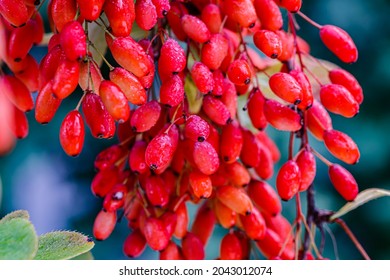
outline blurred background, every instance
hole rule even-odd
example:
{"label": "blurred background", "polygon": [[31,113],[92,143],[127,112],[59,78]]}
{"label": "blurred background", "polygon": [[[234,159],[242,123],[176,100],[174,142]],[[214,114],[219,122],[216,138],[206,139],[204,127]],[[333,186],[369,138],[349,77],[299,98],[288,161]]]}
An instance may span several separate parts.
{"label": "blurred background", "polygon": [[[359,50],[359,61],[352,65],[342,65],[322,44],[319,38],[317,29],[297,17],[301,28],[298,34],[310,43],[312,55],[335,63],[352,73],[360,82],[364,90],[365,98],[358,116],[352,119],[345,119],[332,115],[334,128],[346,132],[358,143],[361,153],[361,161],[356,165],[348,167],[358,182],[361,190],[376,187],[390,190],[390,112],[388,108],[390,100],[390,26],[387,21],[390,10],[390,1],[382,0],[318,0],[314,1],[304,0],[302,12],[321,24],[334,24],[348,31],[354,40]],[[0,158],[0,178],[2,186],[0,193],[0,217],[16,209],[24,209],[29,211],[38,234],[61,229],[76,230],[92,236],[92,226],[94,218],[101,207],[101,200],[93,196],[90,191],[90,184],[94,175],[93,162],[96,155],[103,149],[116,142],[116,140],[95,140],[87,133],[84,149],[80,156],[73,158],[66,156],[59,143],[58,133],[61,122],[67,112],[75,107],[81,95],[80,91],[63,102],[53,121],[47,125],[36,124],[33,112],[28,113],[30,132],[28,138],[18,142],[11,154]],[[382,198],[371,202],[346,215],[345,220],[366,250],[373,259],[390,259],[390,198]],[[315,183],[317,207],[326,209],[337,210],[345,203],[334,190],[329,181],[326,166],[317,160],[318,172]],[[97,242],[92,252],[96,259],[126,259],[122,252],[122,244],[129,232],[125,222],[120,222],[110,238],[103,242]],[[360,255],[343,231],[339,227],[331,225],[330,229],[337,238],[338,254],[341,259],[361,259]],[[207,249],[207,258],[214,258],[218,256],[219,241],[226,231],[217,226],[214,238]],[[287,149],[288,135],[269,129],[269,132],[285,153]],[[336,258],[329,234],[326,240],[325,257]],[[293,202],[283,204],[285,216],[292,218],[295,214]],[[321,153],[334,160],[326,151],[322,144],[312,138],[311,143]],[[46,50],[42,47],[38,47],[33,50],[34,56],[40,61]],[[157,253],[147,250],[141,259],[158,258]],[[190,211],[194,213],[194,207],[190,206]]]}

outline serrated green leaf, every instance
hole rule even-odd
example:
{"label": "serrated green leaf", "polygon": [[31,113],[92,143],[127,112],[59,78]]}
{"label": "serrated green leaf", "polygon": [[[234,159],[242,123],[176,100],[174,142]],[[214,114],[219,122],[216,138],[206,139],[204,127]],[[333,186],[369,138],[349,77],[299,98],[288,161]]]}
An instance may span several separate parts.
{"label": "serrated green leaf", "polygon": [[342,216],[355,209],[368,202],[381,197],[386,196],[390,196],[390,191],[385,189],[374,188],[370,188],[363,191],[358,194],[354,201],[346,203],[346,204],[330,217],[330,221],[331,221]]}
{"label": "serrated green leaf", "polygon": [[86,236],[82,234],[77,232],[63,231],[57,231],[44,234],[39,237],[39,244],[38,251],[34,259],[39,260],[61,260],[70,259],[80,255],[89,251],[94,247],[94,242]]}
{"label": "serrated green leaf", "polygon": [[88,252],[82,254],[70,259],[71,260],[94,260],[94,258],[91,252],[92,251],[88,251]]}
{"label": "serrated green leaf", "polygon": [[21,218],[27,220],[31,219],[30,218],[29,213],[25,210],[17,210],[15,211],[10,213],[5,216],[1,219],[0,218],[0,223],[11,220],[17,218]]}
{"label": "serrated green leaf", "polygon": [[22,215],[21,217],[8,218],[0,223],[0,259],[5,260],[26,260],[34,258],[38,248],[38,238],[33,225],[32,226],[31,222]]}

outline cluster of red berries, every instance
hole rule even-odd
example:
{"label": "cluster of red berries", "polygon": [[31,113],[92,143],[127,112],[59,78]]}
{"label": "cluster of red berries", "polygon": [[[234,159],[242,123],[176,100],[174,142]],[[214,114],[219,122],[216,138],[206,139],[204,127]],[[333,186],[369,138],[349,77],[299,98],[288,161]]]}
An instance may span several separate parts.
{"label": "cluster of red berries", "polygon": [[[47,8],[53,34],[48,44],[48,52],[39,64],[28,54],[32,44],[41,42],[43,34],[42,21],[34,6],[35,1],[19,0],[0,0],[0,35],[7,45],[0,55],[11,73],[1,72],[0,104],[3,114],[18,112],[12,117],[0,120],[0,129],[13,119],[16,137],[27,136],[27,124],[24,113],[34,107],[31,92],[38,91],[35,106],[35,117],[38,122],[47,123],[52,119],[61,103],[79,87],[84,91],[78,106],[66,115],[60,128],[60,142],[67,155],[76,156],[83,150],[85,123],[95,138],[113,138],[116,134],[120,142],[104,150],[97,156],[94,165],[98,172],[92,182],[92,193],[103,199],[103,208],[96,217],[93,232],[96,239],[103,240],[109,237],[119,219],[126,218],[131,232],[124,242],[124,253],[132,258],[141,255],[147,245],[160,252],[160,259],[204,259],[206,245],[217,224],[230,230],[220,242],[220,259],[248,259],[254,243],[265,257],[276,259],[313,258],[312,253],[297,243],[293,230],[299,219],[292,224],[283,217],[281,200],[290,200],[311,187],[316,175],[316,156],[328,165],[330,180],[341,196],[350,202],[357,196],[358,186],[352,175],[343,166],[328,161],[311,147],[308,140],[308,131],[325,144],[330,153],[347,164],[356,164],[360,155],[357,145],[348,135],[333,128],[329,112],[349,118],[355,116],[363,99],[362,89],[356,79],[344,69],[329,69],[329,83],[323,85],[304,63],[308,57],[325,68],[320,61],[310,56],[310,46],[297,33],[296,14],[320,29],[320,39],[342,62],[351,63],[357,60],[357,49],[349,35],[340,28],[330,25],[319,26],[300,11],[302,0],[232,0],[216,1],[122,0],[51,0]],[[91,50],[97,48],[89,38],[88,27],[93,21],[105,34],[106,44],[114,59],[113,66],[101,56],[110,69],[109,76],[104,78]],[[291,134],[288,159],[276,173],[276,189],[265,181],[274,176],[274,164],[280,160],[280,150],[264,130],[268,125]],[[196,216],[189,229],[188,202],[199,205]],[[137,41],[130,35],[134,25],[143,30],[146,37]],[[267,66],[277,64],[281,66],[278,72],[271,75],[267,73]],[[238,110],[246,110],[250,125],[239,118]],[[266,75],[269,86],[260,85],[259,74]],[[251,40],[263,55],[251,48],[245,40]],[[246,98],[244,109],[238,106],[238,97]],[[299,151],[294,152],[294,140],[300,140]],[[319,92],[313,91],[312,83],[318,83]],[[10,110],[3,109],[5,103],[10,104]],[[282,12],[286,10],[287,22]],[[265,89],[272,94],[263,94]],[[0,146],[4,147],[2,136]]]}

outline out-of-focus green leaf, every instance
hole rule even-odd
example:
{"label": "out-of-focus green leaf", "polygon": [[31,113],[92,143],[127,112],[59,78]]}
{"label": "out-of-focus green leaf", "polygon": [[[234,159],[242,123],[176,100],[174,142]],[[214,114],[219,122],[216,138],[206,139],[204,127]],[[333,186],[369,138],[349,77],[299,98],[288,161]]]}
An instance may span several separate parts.
{"label": "out-of-focus green leaf", "polygon": [[102,31],[102,28],[95,23],[89,23],[88,26],[88,35],[89,39],[100,53],[100,54],[97,51],[93,48],[89,48],[89,49],[92,54],[94,60],[100,68],[103,62],[103,58],[99,54],[105,55],[106,52],[108,47],[107,44],[105,37],[105,32]]}
{"label": "out-of-focus green leaf", "polygon": [[189,111],[191,114],[195,114],[199,112],[201,108],[202,103],[202,99],[194,83],[191,78],[188,75],[185,80],[185,91],[187,98],[189,106]]}
{"label": "out-of-focus green leaf", "polygon": [[71,260],[94,260],[94,258],[91,252],[92,251],[88,251],[88,252],[82,254],[70,259]]}
{"label": "out-of-focus green leaf", "polygon": [[37,251],[38,247],[38,238],[34,228],[30,221],[23,216],[16,217],[16,215],[12,216],[12,212],[4,221],[0,222],[0,259],[5,260],[25,260],[32,259],[35,255]]}
{"label": "out-of-focus green leaf", "polygon": [[385,196],[390,196],[390,191],[385,189],[374,188],[370,188],[363,191],[358,194],[354,201],[346,203],[345,205],[330,217],[331,221],[344,215],[362,205],[372,200]]}
{"label": "out-of-focus green leaf", "polygon": [[0,221],[0,223],[11,220],[16,218],[20,218],[24,219],[29,220],[30,217],[28,212],[25,210],[17,210],[15,211],[10,213],[3,217]]}
{"label": "out-of-focus green leaf", "polygon": [[57,232],[52,232],[39,236],[39,244],[38,251],[34,259],[41,260],[59,260],[70,259],[80,255],[89,251],[94,247],[94,243],[91,239],[86,236],[82,234],[77,232],[63,231],[55,231]]}

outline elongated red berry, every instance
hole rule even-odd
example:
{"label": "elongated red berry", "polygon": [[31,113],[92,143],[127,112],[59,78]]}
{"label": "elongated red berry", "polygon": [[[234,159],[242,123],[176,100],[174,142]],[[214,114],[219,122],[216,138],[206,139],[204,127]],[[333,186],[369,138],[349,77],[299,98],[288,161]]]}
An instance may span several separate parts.
{"label": "elongated red berry", "polygon": [[198,236],[202,243],[206,246],[214,230],[216,221],[216,217],[214,211],[208,206],[206,201],[202,206],[201,205],[198,209],[192,225],[191,232]]}
{"label": "elongated red berry", "polygon": [[275,216],[280,213],[282,209],[282,205],[279,197],[275,189],[265,181],[252,180],[248,187],[248,195],[261,211],[267,213],[268,215]]}
{"label": "elongated red berry", "polygon": [[198,43],[203,43],[207,42],[210,38],[211,34],[206,25],[202,20],[194,16],[190,15],[183,15],[181,19],[181,23],[183,30],[187,35],[188,37]]}
{"label": "elongated red berry", "polygon": [[203,173],[207,175],[210,175],[216,172],[220,164],[218,155],[214,148],[209,142],[205,141],[201,142],[196,142],[194,147],[193,154],[193,158],[197,168]]}
{"label": "elongated red berry", "polygon": [[240,260],[243,258],[243,254],[241,246],[241,243],[239,239],[233,232],[229,232],[222,238],[220,246],[220,259],[223,260]]}
{"label": "elongated red berry", "polygon": [[142,29],[148,31],[146,30],[151,30],[153,27],[157,22],[157,12],[156,7],[151,0],[137,0],[135,4],[135,20],[138,26]]}
{"label": "elongated red berry", "polygon": [[240,155],[243,143],[243,138],[240,126],[239,126],[238,122],[233,122],[223,127],[220,140],[220,155],[224,162],[228,163],[232,163],[236,161],[239,156]]}
{"label": "elongated red berry", "polygon": [[79,70],[80,72],[79,62],[73,60],[69,60],[65,58],[61,59],[57,69],[53,78],[52,90],[56,97],[60,99],[64,99],[74,92],[77,87],[79,80]]}
{"label": "elongated red berry", "polygon": [[82,102],[82,110],[84,114],[86,123],[90,129],[93,136],[99,138],[109,138],[113,137],[116,129],[114,120],[105,107],[101,99],[101,97],[94,93],[88,92],[85,96]]}
{"label": "elongated red berry", "polygon": [[328,49],[334,53],[340,60],[346,63],[351,63],[355,62],[358,58],[358,51],[355,44],[353,40],[347,32],[339,27],[332,25],[323,25],[320,30],[320,37],[322,41]]}
{"label": "elongated red berry", "polygon": [[110,80],[116,84],[122,91],[125,95],[128,101],[135,105],[142,105],[146,103],[146,91],[137,77],[133,74],[125,69],[120,67],[116,67],[115,69],[110,72]]}
{"label": "elongated red berry", "polygon": [[278,58],[282,51],[282,43],[277,33],[267,30],[258,30],[254,35],[253,39],[254,43],[258,49],[262,51],[265,55],[271,58]]}
{"label": "elongated red berry", "polygon": [[180,248],[175,242],[171,241],[170,241],[166,248],[164,250],[160,251],[160,254],[159,259],[162,260],[182,260],[183,258]]}
{"label": "elongated red berry", "polygon": [[171,8],[167,15],[167,19],[169,26],[170,24],[171,29],[178,39],[178,40],[183,41],[187,38],[187,34],[184,31],[182,27],[181,20],[181,16],[185,14],[189,14],[187,9],[183,4],[183,3],[178,2],[174,1],[176,2],[171,2]]}
{"label": "elongated red berry", "polygon": [[197,198],[207,198],[211,196],[212,190],[212,182],[209,175],[207,175],[197,170],[194,170],[190,173],[189,178],[189,183],[193,193]]}
{"label": "elongated red berry", "polygon": [[237,213],[230,208],[224,204],[219,200],[215,200],[214,203],[214,211],[218,221],[221,226],[227,229],[231,228],[232,227],[236,224],[237,217],[238,217]]}
{"label": "elongated red berry", "polygon": [[6,1],[1,1],[0,6],[0,14],[9,22],[16,27],[22,26],[22,25],[26,23],[29,17],[27,8],[23,0],[4,0]]}
{"label": "elongated red berry", "polygon": [[182,251],[185,258],[185,259],[190,260],[203,260],[205,257],[205,253],[204,246],[202,242],[199,238],[199,237],[194,234],[190,232],[188,232],[184,238],[183,238],[181,243],[182,247]]}
{"label": "elongated red berry", "polygon": [[34,106],[34,102],[33,101],[32,96],[25,84],[18,79],[14,76],[9,75],[5,75],[0,78],[0,85],[5,96],[21,111],[26,112],[32,110]]}
{"label": "elongated red berry", "polygon": [[171,38],[167,39],[161,48],[159,60],[158,63],[159,67],[158,68],[159,74],[165,76],[169,76],[173,74],[177,74],[185,69],[186,65],[186,57],[185,53],[183,49],[176,40]]}
{"label": "elongated red berry", "polygon": [[115,39],[109,46],[110,49],[114,58],[122,67],[131,72],[138,77],[143,77],[147,75],[151,72],[154,67],[152,59],[149,56],[144,50],[140,44],[130,37],[119,37]]}
{"label": "elongated red berry", "polygon": [[343,167],[341,165],[335,164],[331,164],[333,165],[329,166],[329,171],[328,169],[330,179],[333,185],[337,191],[345,200],[349,201],[353,201],[356,197],[358,193],[358,185],[355,179],[351,173]]}
{"label": "elongated red berry", "polygon": [[210,36],[210,40],[205,44],[203,46],[201,52],[201,60],[209,69],[214,70],[218,69],[220,67],[228,52],[228,40],[223,35],[218,33],[219,34],[213,34]]}
{"label": "elongated red berry", "polygon": [[276,180],[276,186],[278,193],[282,200],[286,201],[291,199],[298,192],[301,182],[301,173],[298,164],[293,160],[289,160],[284,164],[283,164],[278,173]]}
{"label": "elongated red berry", "polygon": [[281,12],[279,8],[274,0],[254,0],[254,2],[253,2],[256,12],[257,15],[261,23],[262,28],[268,30],[275,31],[280,30],[283,26],[283,18]]}
{"label": "elongated red berry", "polygon": [[248,215],[241,215],[240,218],[244,230],[246,234],[250,239],[257,240],[263,239],[265,237],[266,229],[266,223],[262,215],[256,207],[254,207],[252,213]]}
{"label": "elongated red berry", "polygon": [[205,140],[209,137],[210,132],[210,128],[208,123],[203,119],[197,115],[191,115],[187,120],[185,124],[184,132],[184,136],[187,138],[191,139],[193,141],[199,141],[201,142]]}
{"label": "elongated red berry", "polygon": [[342,69],[334,69],[329,72],[329,77],[330,81],[334,84],[338,84],[344,86],[352,95],[358,104],[362,104],[364,97],[362,88],[359,83],[353,75],[347,71]]}
{"label": "elongated red berry", "polygon": [[269,83],[271,90],[279,97],[285,101],[296,105],[300,103],[302,99],[302,89],[298,82],[296,81],[294,77],[287,73],[280,72],[271,76]]}
{"label": "elongated red berry", "polygon": [[211,120],[217,124],[222,126],[225,125],[231,121],[231,116],[229,111],[225,104],[220,100],[210,95],[206,95],[203,99],[203,101],[202,108],[205,113]]}
{"label": "elongated red berry", "polygon": [[34,22],[30,19],[24,26],[17,28],[13,29],[10,33],[8,39],[8,54],[9,58],[15,61],[20,61],[25,58],[28,53],[33,45],[34,41],[34,36],[35,32],[34,27]]}
{"label": "elongated red berry", "polygon": [[52,90],[52,82],[48,82],[38,93],[35,106],[35,118],[38,123],[45,124],[49,123],[52,119],[57,111],[61,103],[61,99],[57,98],[54,94]]}
{"label": "elongated red berry", "polygon": [[94,237],[98,240],[104,240],[108,238],[111,234],[115,227],[116,223],[116,219],[117,217],[116,212],[107,212],[103,210],[101,210],[96,217],[93,226],[93,233]]}
{"label": "elongated red berry", "polygon": [[296,131],[302,128],[300,115],[298,113],[287,106],[283,105],[275,100],[270,99],[265,101],[264,106],[264,114],[267,120],[271,125],[277,129],[287,131]]}
{"label": "elongated red berry", "polygon": [[266,180],[270,179],[273,176],[274,172],[274,166],[273,155],[270,149],[262,143],[259,146],[260,150],[259,155],[259,162],[257,166],[255,166],[255,170],[258,175],[259,175],[261,179]]}
{"label": "elongated red berry", "polygon": [[250,98],[247,104],[247,108],[250,120],[251,120],[253,126],[258,129],[260,130],[264,129],[267,125],[267,120],[264,114],[264,107],[265,99],[262,93],[259,89],[256,88],[250,93],[249,98]]}
{"label": "elongated red berry", "polygon": [[341,115],[348,118],[353,117],[359,112],[359,105],[356,101],[352,95],[344,86],[335,84],[329,84],[321,87],[320,92],[321,104],[322,102],[323,106],[331,112]]}
{"label": "elongated red berry", "polygon": [[231,81],[236,85],[246,85],[250,83],[251,81],[251,77],[252,75],[250,67],[247,61],[240,59],[236,60],[234,60],[230,65],[228,69],[227,75],[230,81]]}
{"label": "elongated red berry", "polygon": [[123,251],[125,255],[132,258],[140,256],[144,251],[146,247],[146,240],[142,233],[138,230],[134,231],[128,235],[124,242],[123,247]]}
{"label": "elongated red berry", "polygon": [[110,24],[110,27],[114,36],[119,37],[125,37],[131,34],[132,27],[133,23],[135,19],[135,6],[133,0],[123,0],[119,1],[115,0],[105,0],[103,9],[106,16]]}
{"label": "elongated red berry", "polygon": [[123,184],[116,184],[105,196],[103,202],[103,209],[109,212],[112,212],[117,210],[123,207],[126,199],[127,190],[127,186]]}
{"label": "elongated red berry", "polygon": [[315,158],[313,154],[310,150],[304,149],[297,155],[296,160],[296,162],[300,170],[301,174],[301,184],[299,188],[299,191],[304,191],[308,189],[313,182],[316,174],[316,163]]}
{"label": "elongated red berry", "polygon": [[105,1],[106,0],[77,0],[77,3],[79,7],[81,16],[85,18],[86,20],[91,21],[95,21],[100,15],[102,11],[103,5]]}
{"label": "elongated red berry", "polygon": [[253,205],[251,200],[247,194],[242,188],[238,188],[230,185],[222,186],[216,189],[216,196],[221,202],[234,211],[239,214],[243,215],[247,215],[251,213],[253,209]]}
{"label": "elongated red berry", "polygon": [[323,140],[323,135],[325,130],[329,130],[333,128],[332,124],[332,120],[329,114],[322,104],[318,101],[314,99],[313,106],[308,110],[307,111],[307,125],[309,129],[316,138],[320,140]]}
{"label": "elongated red berry", "polygon": [[284,8],[290,12],[295,13],[299,11],[302,5],[302,0],[278,0],[276,1],[275,1],[278,5]]}
{"label": "elongated red berry", "polygon": [[182,103],[184,99],[185,94],[184,89],[184,85],[182,80],[179,75],[173,75],[168,79],[163,82],[160,88],[160,103],[165,105],[169,107],[174,107]]}
{"label": "elongated red berry", "polygon": [[64,27],[67,23],[72,21],[75,19],[77,11],[77,5],[76,0],[52,0],[48,8],[50,9],[48,14],[51,14],[54,25],[56,29],[60,32],[61,32]]}
{"label": "elongated red berry", "polygon": [[81,58],[86,55],[87,47],[86,36],[83,28],[81,24],[77,21],[73,21],[68,23],[64,26],[60,36],[60,40],[61,46],[66,56],[70,60],[76,60]]}
{"label": "elongated red berry", "polygon": [[77,156],[82,150],[84,142],[85,134],[84,122],[81,114],[77,111],[70,111],[64,119],[60,128],[60,132],[59,136],[61,145],[64,150],[68,155],[73,156]]}
{"label": "elongated red berry", "polygon": [[225,1],[224,2],[224,11],[229,18],[237,23],[242,27],[247,27],[251,28],[255,26],[255,24],[257,17],[255,9],[253,5],[253,2],[249,0],[227,0]]}
{"label": "elongated red berry", "polygon": [[200,92],[204,94],[211,93],[213,90],[214,86],[214,82],[213,75],[209,68],[204,64],[201,62],[195,62],[191,69],[191,76],[196,86]]}
{"label": "elongated red berry", "polygon": [[346,134],[340,131],[331,129],[324,132],[323,136],[325,145],[332,155],[348,164],[356,164],[360,157],[360,152],[357,145],[353,140],[353,139]]}
{"label": "elongated red berry", "polygon": [[149,202],[154,206],[158,207],[162,207],[166,206],[169,201],[169,195],[165,186],[164,182],[160,176],[153,175],[155,176],[148,176],[145,178],[145,182],[143,183],[145,192]]}
{"label": "elongated red berry", "polygon": [[291,70],[289,74],[297,81],[300,86],[302,90],[302,97],[301,101],[298,105],[298,108],[302,110],[306,110],[310,108],[313,104],[314,99],[312,89],[310,82],[308,78],[304,72],[299,70]]}
{"label": "elongated red berry", "polygon": [[105,170],[110,168],[114,166],[116,162],[120,160],[125,155],[127,151],[126,150],[123,146],[119,145],[113,145],[101,151],[96,157],[94,163],[94,167],[98,170]]}
{"label": "elongated red berry", "polygon": [[139,132],[143,132],[147,131],[153,127],[157,122],[159,118],[161,110],[161,108],[158,102],[154,100],[153,100],[137,108],[132,115],[130,121],[131,126],[133,130],[134,131]]}
{"label": "elongated red berry", "polygon": [[143,230],[144,235],[148,245],[154,250],[159,250],[157,251],[163,250],[167,246],[169,242],[169,238],[166,231],[163,221],[154,217],[150,217],[146,219],[146,221]]}
{"label": "elongated red berry", "polygon": [[220,28],[222,23],[222,18],[220,9],[218,5],[212,4],[207,4],[202,10],[201,15],[201,19],[206,25],[211,33],[216,34],[220,32]]}
{"label": "elongated red berry", "polygon": [[103,80],[100,85],[99,90],[102,101],[107,110],[110,114],[116,121],[123,122],[127,121],[130,116],[130,108],[127,99],[124,94],[118,86],[112,82],[107,80]]}
{"label": "elongated red berry", "polygon": [[10,125],[12,130],[14,134],[18,139],[22,139],[26,137],[27,137],[29,131],[29,127],[27,118],[25,113],[15,107],[13,107],[13,115],[14,123]]}

